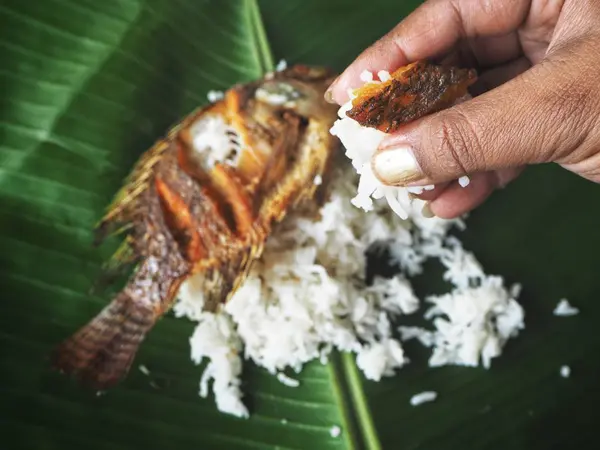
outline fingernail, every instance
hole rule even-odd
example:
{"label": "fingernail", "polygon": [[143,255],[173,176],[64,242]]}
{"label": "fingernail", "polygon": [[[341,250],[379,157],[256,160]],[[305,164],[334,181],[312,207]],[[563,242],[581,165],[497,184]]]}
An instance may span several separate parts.
{"label": "fingernail", "polygon": [[333,97],[333,93],[331,88],[327,90],[324,95],[324,98],[327,103],[334,104],[336,103]]}
{"label": "fingernail", "polygon": [[431,218],[435,217],[435,215],[432,211],[431,209],[430,202],[426,202],[423,207],[421,212],[424,218]]}
{"label": "fingernail", "polygon": [[324,94],[324,98],[327,103],[334,104],[336,103],[333,96],[333,89],[339,78],[339,75],[330,85]]}
{"label": "fingernail", "polygon": [[386,149],[379,151],[375,156],[372,162],[372,168],[375,175],[387,184],[396,185],[403,185],[423,179],[424,177],[415,158],[411,147],[407,146],[400,146],[394,148]]}

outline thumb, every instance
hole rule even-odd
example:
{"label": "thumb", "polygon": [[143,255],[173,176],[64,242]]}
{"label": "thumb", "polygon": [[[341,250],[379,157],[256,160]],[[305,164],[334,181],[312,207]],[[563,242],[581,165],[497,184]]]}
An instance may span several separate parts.
{"label": "thumb", "polygon": [[588,118],[597,116],[598,95],[594,88],[594,71],[581,70],[581,64],[563,59],[555,61],[547,60],[499,87],[480,96],[407,125],[398,133],[388,136],[381,144],[372,161],[373,171],[382,182],[393,185],[423,185],[453,180],[468,174],[518,167],[523,165],[556,161],[568,163],[571,154],[586,141],[593,128],[593,121]]}

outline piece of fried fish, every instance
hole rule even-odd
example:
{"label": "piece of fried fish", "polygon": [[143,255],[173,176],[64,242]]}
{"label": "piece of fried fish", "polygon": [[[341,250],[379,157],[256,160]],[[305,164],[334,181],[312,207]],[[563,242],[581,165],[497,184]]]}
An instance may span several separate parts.
{"label": "piece of fried fish", "polygon": [[452,106],[457,100],[468,93],[467,89],[477,80],[476,70],[434,65],[425,61],[418,61],[400,68],[392,73],[389,80],[382,82],[367,83],[362,87],[354,91],[355,98],[352,99],[352,108],[347,112],[347,116],[353,119],[361,125],[367,127],[375,128],[385,133],[393,133],[401,126],[427,115]]}

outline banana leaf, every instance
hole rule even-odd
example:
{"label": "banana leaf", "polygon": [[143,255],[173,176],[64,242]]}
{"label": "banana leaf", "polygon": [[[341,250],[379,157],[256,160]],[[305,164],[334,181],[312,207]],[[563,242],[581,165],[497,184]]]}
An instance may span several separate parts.
{"label": "banana leaf", "polygon": [[[169,316],[160,322],[144,344],[126,381],[102,397],[83,389],[49,369],[48,358],[52,347],[99,311],[109,298],[89,292],[112,248],[92,248],[92,228],[138,156],[170,126],[206,100],[206,91],[257,78],[283,57],[290,63],[324,64],[341,71],[358,53],[418,6],[417,0],[144,0],[3,0],[0,4],[0,421],[3,449],[357,449],[536,449],[593,447],[596,425],[594,418],[600,398],[596,380],[600,367],[600,337],[593,322],[600,313],[600,283],[596,282],[600,245],[600,215],[594,206],[599,187],[552,166],[534,167],[472,214],[461,237],[466,247],[476,253],[489,273],[503,274],[508,282],[522,282],[527,328],[487,370],[459,367],[427,368],[425,351],[408,345],[412,362],[394,377],[375,383],[364,380],[349,355],[337,355],[328,365],[309,364],[299,377],[302,386],[290,389],[251,363],[244,368],[245,400],[253,415],[247,421],[218,413],[213,400],[197,397],[201,368],[190,361],[188,340],[194,325]],[[583,311],[578,317],[554,318],[552,308],[564,296]],[[439,392],[438,401],[414,409],[408,398],[425,389]],[[414,281],[422,294],[439,289],[435,275]],[[568,380],[558,376],[561,365],[570,365],[573,372]],[[142,363],[152,371],[150,377],[134,369]],[[341,436],[332,437],[331,426],[340,426]]]}

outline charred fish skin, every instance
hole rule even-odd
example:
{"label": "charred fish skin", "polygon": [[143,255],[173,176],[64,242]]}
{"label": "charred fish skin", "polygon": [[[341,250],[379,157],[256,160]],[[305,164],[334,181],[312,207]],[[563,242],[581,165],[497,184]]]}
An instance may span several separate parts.
{"label": "charred fish skin", "polygon": [[314,202],[317,187],[313,180],[318,176],[325,179],[338,143],[328,132],[336,118],[336,109],[324,101],[323,94],[335,76],[326,69],[298,65],[284,71],[267,74],[262,80],[232,87],[220,101],[201,108],[185,118],[140,158],[97,227],[97,244],[110,235],[124,235],[124,242],[108,265],[112,270],[131,263],[136,266],[126,285],[98,315],[55,349],[51,361],[55,368],[97,390],[107,389],[117,384],[127,375],[139,347],[156,322],[172,307],[181,284],[191,275],[201,274],[204,280],[205,308],[213,311],[230,297],[245,278],[254,260],[260,257],[264,244],[274,225],[300,204]]}
{"label": "charred fish skin", "polygon": [[377,129],[386,133],[393,133],[401,126],[432,113],[437,112],[450,106],[458,99],[468,93],[468,89],[477,79],[476,70],[453,67],[438,66],[425,61],[418,61],[400,68],[392,73],[390,80],[385,82],[368,84],[355,91],[356,96],[352,101],[352,108],[347,112],[347,116],[357,121],[360,125]]}

